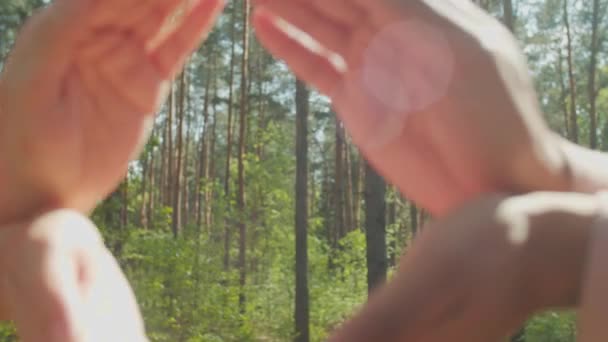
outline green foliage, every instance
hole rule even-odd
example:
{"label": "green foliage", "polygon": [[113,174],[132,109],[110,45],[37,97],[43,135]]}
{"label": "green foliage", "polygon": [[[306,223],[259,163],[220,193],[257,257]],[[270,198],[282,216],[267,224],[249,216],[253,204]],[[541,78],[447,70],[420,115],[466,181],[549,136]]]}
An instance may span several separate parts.
{"label": "green foliage", "polygon": [[576,338],[576,317],[574,313],[568,312],[549,312],[544,314],[539,315],[530,321],[526,329],[526,342],[575,342]]}
{"label": "green foliage", "polygon": [[5,323],[0,322],[0,341],[3,342],[17,342],[18,340],[16,333],[15,327],[11,324]]}
{"label": "green foliage", "polygon": [[[162,191],[157,179],[149,193],[157,199],[145,230],[140,213],[143,202],[144,160],[155,157],[158,174],[166,142],[167,107],[159,113],[154,135],[143,151],[142,157],[131,165],[126,191],[126,201],[118,191],[102,203],[91,216],[101,230],[107,245],[117,256],[135,290],[152,341],[220,342],[291,341],[294,329],[294,284],[295,280],[294,193],[295,158],[294,151],[293,79],[283,64],[271,59],[253,39],[251,50],[247,140],[244,159],[246,211],[240,214],[236,209],[237,172],[235,135],[231,152],[227,151],[228,82],[230,73],[231,31],[238,40],[242,33],[240,2],[232,1],[213,33],[192,59],[190,67],[190,97],[185,115],[188,128],[184,144],[189,148],[184,158],[185,182],[191,200],[197,195],[197,186],[212,193],[212,224],[199,226],[191,217],[177,240],[171,232],[173,207],[157,200]],[[367,299],[365,235],[359,227],[352,227],[333,251],[327,233],[335,223],[334,200],[334,115],[327,99],[314,92],[311,97],[310,148],[310,185],[309,237],[308,241],[311,341],[324,341],[331,330],[349,317]],[[527,54],[543,108],[550,126],[565,135],[564,106],[571,101],[560,86],[567,83],[561,0],[516,0],[517,34]],[[590,10],[580,2],[571,6],[574,43],[574,74],[582,143],[589,138],[587,82]],[[0,0],[0,71],[22,23],[37,8],[45,4],[46,0]],[[533,318],[526,328],[526,342],[571,342],[575,336],[574,314],[550,312]],[[202,134],[210,129],[202,120],[204,89],[207,79],[217,83],[218,90],[210,100],[209,111],[216,125],[213,179],[196,178]],[[411,239],[409,207],[397,193],[390,191],[386,201],[401,209],[387,228],[388,253],[392,262],[406,251]],[[608,151],[608,45],[604,42],[598,57],[598,124],[603,148]],[[237,267],[238,224],[245,221],[248,228],[247,284],[241,289]],[[236,116],[240,111],[239,82],[241,45],[237,41],[234,67],[233,134],[237,133]],[[0,342],[16,341],[14,327],[0,324]],[[224,193],[224,164],[227,157],[232,157],[229,194]],[[230,263],[224,266],[224,229],[231,233],[228,249]],[[501,0],[487,1],[491,11],[499,18],[502,14]],[[239,293],[247,295],[243,312],[239,306]],[[120,214],[126,208],[127,224],[123,226]],[[606,24],[602,23],[602,42],[606,37]],[[231,22],[231,13],[236,13],[236,25]],[[608,1],[602,0],[602,8],[608,8]]]}

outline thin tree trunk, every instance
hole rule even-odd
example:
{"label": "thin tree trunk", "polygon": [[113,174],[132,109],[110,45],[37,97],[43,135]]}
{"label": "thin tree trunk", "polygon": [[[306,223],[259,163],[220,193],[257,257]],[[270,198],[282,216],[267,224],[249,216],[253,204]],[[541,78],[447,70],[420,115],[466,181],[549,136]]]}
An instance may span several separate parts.
{"label": "thin tree trunk", "polygon": [[565,134],[566,138],[571,140],[570,127],[571,127],[569,114],[568,109],[567,101],[566,100],[568,96],[568,91],[565,83],[563,69],[563,58],[561,46],[558,50],[558,75],[560,82],[560,91],[561,89],[560,98],[560,103],[562,107],[564,118],[564,122]]}
{"label": "thin tree trunk", "polygon": [[515,33],[515,19],[512,0],[503,0],[504,22],[507,27],[511,32]]}
{"label": "thin tree trunk", "polygon": [[348,233],[355,230],[354,220],[353,199],[353,186],[352,175],[351,150],[348,142],[346,141],[344,145],[345,153],[344,151],[345,159],[345,168],[346,172],[345,176],[346,180],[345,199],[345,221]]}
{"label": "thin tree trunk", "polygon": [[152,152],[146,152],[142,161],[142,171],[141,186],[140,193],[142,198],[141,203],[139,215],[139,220],[141,225],[143,229],[148,229],[147,211],[148,207],[148,202],[151,201],[151,190],[149,194],[148,188],[149,184],[148,185],[149,174],[153,173],[152,156]]}
{"label": "thin tree trunk", "polygon": [[128,203],[129,197],[128,190],[129,182],[128,173],[127,171],[127,175],[124,180],[121,187],[121,202],[120,221],[120,225],[123,230],[127,228],[128,222],[128,207],[129,201]]}
{"label": "thin tree trunk", "polygon": [[590,147],[595,150],[598,146],[597,117],[597,88],[596,84],[597,74],[597,56],[599,48],[599,32],[598,34],[599,26],[599,0],[593,0],[592,31],[589,68],[588,83],[589,112],[590,120]]}
{"label": "thin tree trunk", "polygon": [[363,192],[363,182],[365,171],[365,160],[359,152],[358,154],[357,165],[355,171],[355,187],[353,199],[353,208],[354,224],[357,228],[361,229],[361,196]]}
{"label": "thin tree trunk", "polygon": [[184,145],[184,151],[182,159],[182,170],[181,174],[183,178],[181,183],[182,195],[181,199],[182,209],[181,207],[182,226],[187,226],[189,222],[190,206],[190,191],[191,189],[188,178],[190,156],[189,156],[191,141],[191,127],[192,117],[188,113],[188,105],[190,102],[190,78],[189,74],[186,74],[186,78],[184,86],[185,90],[185,104],[183,104],[183,108],[186,124],[186,135]]}
{"label": "thin tree trunk", "polygon": [[244,161],[246,151],[245,147],[246,143],[247,122],[248,100],[248,83],[249,39],[249,24],[250,0],[243,0],[243,50],[241,70],[241,95],[240,99],[241,103],[240,114],[238,166],[238,189],[237,204],[239,211],[239,275],[239,283],[240,287],[239,300],[240,311],[244,314],[246,301],[245,290],[247,271],[246,255],[247,247],[247,234],[245,198]]}
{"label": "thin tree trunk", "polygon": [[398,253],[397,253],[400,240],[399,237],[399,231],[396,227],[397,213],[397,205],[398,201],[396,191],[393,187],[391,190],[392,200],[389,202],[387,216],[387,227],[392,227],[393,231],[392,248],[389,258],[391,266],[395,266],[398,261]]}
{"label": "thin tree trunk", "polygon": [[567,59],[568,69],[570,101],[570,122],[571,126],[570,130],[572,141],[578,144],[579,138],[579,132],[576,99],[576,81],[574,77],[574,71],[573,58],[572,43],[570,23],[568,9],[568,0],[563,0],[563,16],[566,29],[567,47]]}
{"label": "thin tree trunk", "polygon": [[206,203],[202,200],[206,199],[206,185],[208,181],[208,146],[209,116],[210,86],[210,75],[206,75],[205,86],[205,91],[203,109],[203,128],[201,132],[200,139],[199,163],[198,170],[199,175],[196,184],[197,193],[196,194],[196,221],[199,226],[203,224],[202,217],[206,211],[205,212]]}
{"label": "thin tree trunk", "polygon": [[173,212],[172,229],[174,237],[176,238],[180,235],[181,227],[181,194],[182,174],[183,152],[183,133],[186,91],[185,86],[186,70],[185,68],[180,77],[179,92],[177,134],[177,151],[173,189]]}
{"label": "thin tree trunk", "polygon": [[418,211],[417,207],[414,203],[410,201],[410,216],[411,226],[412,238],[415,238],[417,235],[419,230]]}
{"label": "thin tree trunk", "polygon": [[367,248],[366,247],[368,274],[368,292],[370,293],[376,288],[386,282],[387,268],[386,223],[386,204],[385,200],[386,192],[386,185],[384,181],[369,164],[366,166],[365,189],[365,221]]}
{"label": "thin tree trunk", "polygon": [[214,98],[217,97],[218,88],[217,81],[217,76],[214,80],[212,103],[213,103],[213,114],[211,126],[211,130],[209,140],[209,151],[207,159],[209,164],[207,176],[209,180],[208,185],[208,189],[206,192],[206,207],[205,223],[207,227],[213,227],[213,203],[215,188],[215,160],[216,152],[215,154],[216,137],[217,107]]}
{"label": "thin tree trunk", "polygon": [[310,338],[309,333],[309,309],[308,272],[307,240],[308,222],[308,183],[308,131],[309,93],[307,88],[301,81],[297,81],[296,86],[296,161],[296,193],[295,228],[296,242],[295,240],[296,258],[295,307],[295,342],[309,342]]}
{"label": "thin tree trunk", "polygon": [[156,160],[154,150],[150,154],[150,161],[149,184],[149,199],[147,203],[146,218],[148,228],[152,220],[152,215],[155,209],[157,201],[157,193],[155,190],[157,186],[155,183],[155,170]]}
{"label": "thin tree trunk", "polygon": [[336,241],[338,241],[345,236],[345,232],[344,225],[345,221],[344,208],[344,175],[343,160],[344,162],[343,154],[344,136],[341,123],[337,117],[335,120],[335,167],[334,171],[335,183],[334,197],[335,207],[335,227]]}
{"label": "thin tree trunk", "polygon": [[230,266],[231,227],[229,220],[229,216],[231,212],[230,199],[230,170],[231,166],[233,137],[232,133],[234,104],[234,72],[236,60],[235,46],[236,44],[236,32],[235,28],[236,22],[236,9],[235,7],[231,20],[231,45],[230,62],[229,85],[228,110],[227,135],[226,162],[224,172],[224,194],[226,205],[226,209],[224,227],[224,269],[228,270]]}
{"label": "thin tree trunk", "polygon": [[173,123],[175,111],[175,84],[172,82],[169,99],[168,125],[167,138],[168,148],[167,153],[168,157],[167,162],[167,179],[166,184],[167,188],[166,192],[165,205],[170,206],[172,205],[173,195],[173,188],[174,160],[173,137]]}

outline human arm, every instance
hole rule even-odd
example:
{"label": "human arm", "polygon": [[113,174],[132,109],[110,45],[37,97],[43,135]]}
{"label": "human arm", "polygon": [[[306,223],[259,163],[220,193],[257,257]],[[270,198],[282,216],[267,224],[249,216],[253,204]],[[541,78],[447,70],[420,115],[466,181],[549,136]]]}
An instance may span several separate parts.
{"label": "human arm", "polygon": [[563,194],[546,193],[512,197],[500,196],[488,197],[462,207],[454,213],[426,227],[402,260],[396,275],[387,285],[371,296],[365,307],[335,333],[331,342],[385,341],[390,342],[413,341],[437,342],[446,340],[479,342],[494,341],[506,336],[535,312],[552,308],[572,308],[578,306],[594,228],[597,229],[598,218],[607,217],[600,207],[605,206],[594,196],[579,194]]}

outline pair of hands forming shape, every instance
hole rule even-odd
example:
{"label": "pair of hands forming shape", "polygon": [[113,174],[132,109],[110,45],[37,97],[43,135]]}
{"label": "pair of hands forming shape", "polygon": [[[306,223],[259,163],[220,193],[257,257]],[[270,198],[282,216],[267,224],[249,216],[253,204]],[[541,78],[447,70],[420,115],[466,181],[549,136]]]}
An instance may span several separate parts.
{"label": "pair of hands forming shape", "polygon": [[[510,32],[468,1],[446,0],[256,0],[253,21],[260,42],[278,58],[285,60],[297,76],[330,97],[339,115],[364,155],[384,177],[410,198],[443,219],[443,225],[477,233],[482,226],[501,226],[492,215],[507,197],[489,198],[455,214],[447,214],[482,194],[502,191],[569,190],[570,184],[566,161],[543,121],[524,58]],[[61,207],[87,211],[112,190],[124,174],[128,164],[146,140],[153,116],[166,97],[169,83],[209,30],[223,7],[223,0],[194,0],[185,8],[180,0],[58,0],[31,19],[21,33],[0,81],[0,188],[0,222],[17,222],[32,212]],[[499,228],[490,230],[486,240],[459,238],[445,253],[462,251],[463,247],[484,243],[501,245],[481,268],[471,259],[457,259],[491,278],[496,265],[512,265],[514,271],[504,281],[522,278],[517,270],[523,251],[506,244]],[[404,271],[417,273],[421,282],[442,280],[431,276],[447,270],[444,256],[435,254],[431,241],[445,239],[436,233],[413,255],[428,254],[429,266],[405,261]],[[497,313],[502,323],[488,330],[489,336],[512,326],[529,307]],[[319,44],[306,44],[297,38],[285,22],[311,35]],[[442,330],[444,335],[463,330],[464,318]],[[397,321],[407,314],[387,309],[385,317]],[[170,27],[165,25],[179,8],[183,9],[181,19]],[[547,202],[559,207],[572,199],[558,196]],[[416,337],[425,340],[445,340],[429,331]],[[335,339],[353,341],[353,337],[344,332]],[[21,238],[26,246],[34,239],[27,234]],[[398,290],[406,298],[421,294]],[[512,289],[500,288],[503,294],[520,293]],[[403,335],[396,333],[382,340],[396,339]],[[357,334],[360,338],[375,336],[371,327],[369,335]],[[60,294],[54,297],[60,302],[69,298]],[[585,241],[585,232],[575,241]],[[578,214],[583,222],[589,215]]]}

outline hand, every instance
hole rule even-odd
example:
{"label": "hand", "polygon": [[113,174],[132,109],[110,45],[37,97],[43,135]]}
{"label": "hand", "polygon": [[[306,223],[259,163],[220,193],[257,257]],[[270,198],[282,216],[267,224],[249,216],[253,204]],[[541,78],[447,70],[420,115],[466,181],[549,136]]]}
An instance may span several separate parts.
{"label": "hand", "polygon": [[76,213],[68,211],[58,211],[46,214],[29,224],[17,225],[0,230],[0,308],[1,318],[14,320],[23,342],[88,342],[101,341],[131,342],[146,341],[142,319],[133,294],[128,283],[116,262],[104,246],[96,229],[90,221]]}
{"label": "hand", "polygon": [[171,80],[211,27],[225,0],[193,0],[183,14],[183,19],[172,26],[166,25],[184,2],[180,0],[56,0],[27,23],[21,33],[0,80],[0,188],[0,222],[20,218],[25,214],[46,207],[67,207],[87,211],[112,190],[126,172],[128,163],[142,147],[153,122],[153,116],[167,95]]}
{"label": "hand", "polygon": [[597,198],[588,195],[549,193],[539,193],[516,197],[495,196],[479,200],[464,207],[424,229],[413,248],[404,256],[398,271],[390,283],[371,296],[368,304],[350,321],[340,328],[330,341],[334,342],[401,341],[460,341],[477,342],[498,341],[520,326],[528,316],[540,310],[551,308],[573,307],[578,304],[592,230],[600,211]]}
{"label": "hand", "polygon": [[[511,34],[499,23],[468,1],[382,0],[373,1],[359,0],[257,0],[254,23],[259,40],[277,57],[284,59],[298,76],[329,96],[354,141],[377,170],[407,196],[436,215],[442,215],[466,201],[484,193],[503,191],[563,190],[568,187],[565,162],[542,117],[524,58]],[[300,38],[293,26],[311,36],[318,44]]]}

